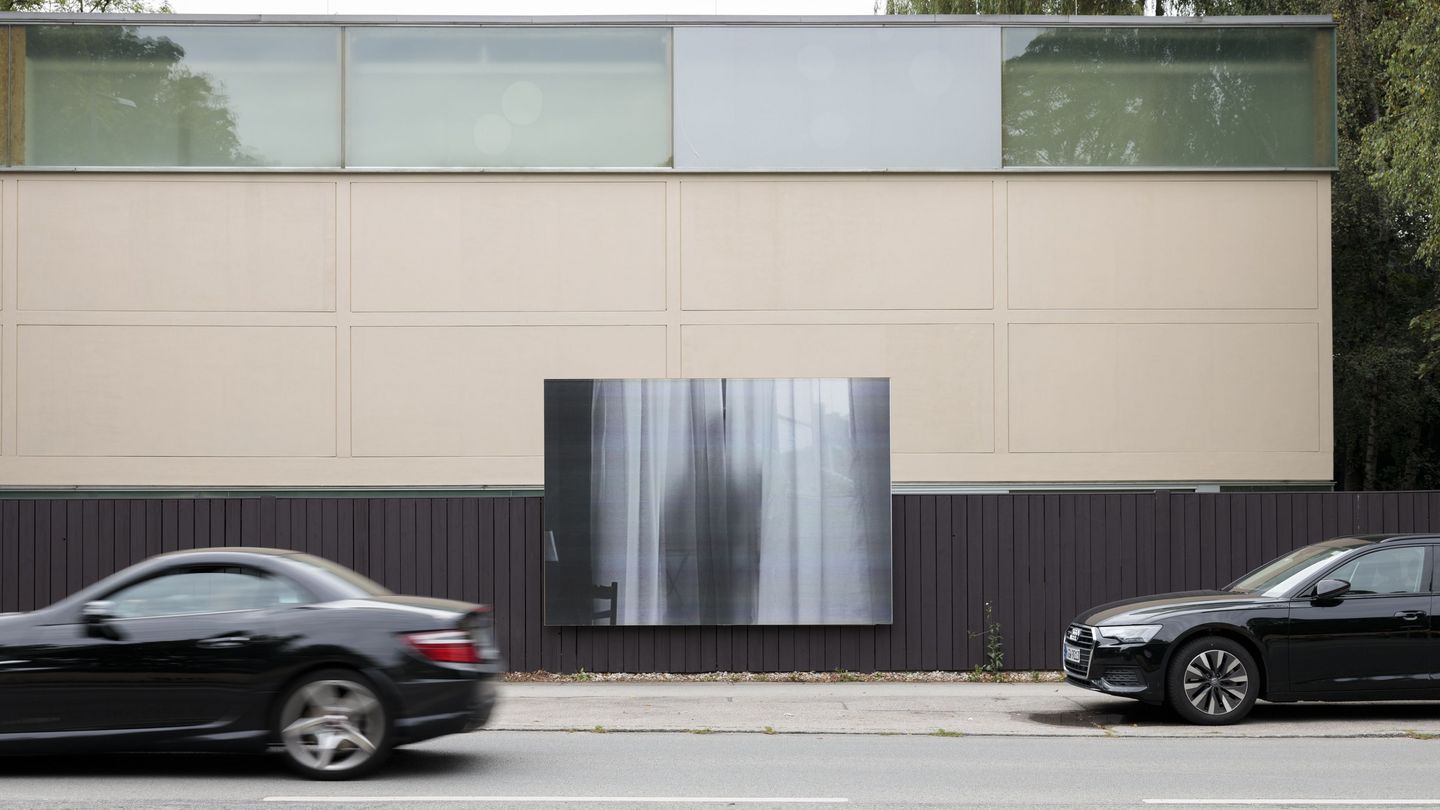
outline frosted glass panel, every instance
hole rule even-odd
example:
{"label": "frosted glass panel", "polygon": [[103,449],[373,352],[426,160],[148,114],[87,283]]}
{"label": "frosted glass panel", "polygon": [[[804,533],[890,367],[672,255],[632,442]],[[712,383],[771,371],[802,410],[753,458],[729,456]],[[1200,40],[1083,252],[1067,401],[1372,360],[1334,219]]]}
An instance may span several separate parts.
{"label": "frosted glass panel", "polygon": [[1005,28],[1003,83],[1004,162],[1009,166],[1299,167],[1334,166],[1333,33],[1329,30],[1290,28],[1074,28]]}
{"label": "frosted glass panel", "polygon": [[658,167],[670,165],[669,29],[556,28],[506,29],[454,28],[349,29],[347,165],[379,167]]}
{"label": "frosted glass panel", "polygon": [[992,169],[1000,166],[999,99],[1000,28],[988,27],[884,28],[880,27],[822,28],[681,27],[676,30],[676,168],[831,169]]}
{"label": "frosted glass panel", "polygon": [[23,46],[24,69],[12,78],[24,88],[23,144],[12,143],[12,152],[26,164],[41,166],[238,166],[329,167],[339,166],[340,74],[340,33],[336,28],[68,25],[15,27],[25,40],[11,45],[17,59]]}

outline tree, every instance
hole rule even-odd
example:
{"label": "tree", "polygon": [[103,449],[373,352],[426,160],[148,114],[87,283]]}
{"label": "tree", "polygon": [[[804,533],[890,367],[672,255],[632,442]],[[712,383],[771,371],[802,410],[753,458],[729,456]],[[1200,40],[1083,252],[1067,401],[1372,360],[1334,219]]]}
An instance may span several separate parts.
{"label": "tree", "polygon": [[886,14],[961,15],[992,14],[1012,15],[1035,14],[1064,15],[1144,15],[1146,3],[1142,0],[887,0]]}
{"label": "tree", "polygon": [[171,13],[174,11],[167,2],[153,3],[145,0],[69,0],[0,0],[0,12],[17,12],[102,13]]}
{"label": "tree", "polygon": [[[1433,266],[1440,266],[1440,0],[1400,0],[1394,12],[1375,28],[1370,41],[1383,58],[1384,89],[1379,104],[1380,113],[1364,132],[1363,149],[1372,171],[1369,179],[1405,210],[1417,239],[1416,256]],[[1431,377],[1440,367],[1440,306],[1433,305],[1410,322],[1426,345],[1419,373]]]}

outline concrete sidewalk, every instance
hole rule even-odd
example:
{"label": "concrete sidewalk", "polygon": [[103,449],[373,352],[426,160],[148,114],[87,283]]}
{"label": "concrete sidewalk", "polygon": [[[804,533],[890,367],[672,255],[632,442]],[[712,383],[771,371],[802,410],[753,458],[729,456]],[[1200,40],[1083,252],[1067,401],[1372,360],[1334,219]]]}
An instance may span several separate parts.
{"label": "concrete sidewalk", "polygon": [[501,702],[488,728],[495,730],[623,731],[885,734],[954,734],[996,736],[1242,737],[1440,737],[1440,702],[1341,704],[1258,704],[1246,723],[1223,728],[1186,725],[1163,709],[1092,693],[1063,683],[1007,684],[969,683],[834,683],[824,684],[684,682],[680,683],[517,683],[501,685]]}

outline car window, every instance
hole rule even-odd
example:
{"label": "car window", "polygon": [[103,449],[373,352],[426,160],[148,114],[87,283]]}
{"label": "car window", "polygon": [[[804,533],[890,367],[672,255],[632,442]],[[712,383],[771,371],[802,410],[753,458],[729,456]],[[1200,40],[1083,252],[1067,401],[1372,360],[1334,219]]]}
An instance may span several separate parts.
{"label": "car window", "polygon": [[1420,593],[1426,590],[1425,547],[1415,546],[1381,550],[1364,555],[1330,573],[1326,578],[1346,580],[1351,584],[1351,593],[1364,594]]}
{"label": "car window", "polygon": [[237,566],[209,567],[188,569],[145,580],[115,593],[108,598],[114,603],[114,614],[118,619],[262,609],[306,602],[308,598],[292,583],[256,570]]}

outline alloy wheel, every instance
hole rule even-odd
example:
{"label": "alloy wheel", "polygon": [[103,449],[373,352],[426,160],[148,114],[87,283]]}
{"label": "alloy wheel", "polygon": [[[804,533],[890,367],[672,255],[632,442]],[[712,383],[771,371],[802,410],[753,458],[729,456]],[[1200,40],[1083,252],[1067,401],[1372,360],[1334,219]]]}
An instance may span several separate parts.
{"label": "alloy wheel", "polygon": [[1200,652],[1189,663],[1184,671],[1183,685],[1185,694],[1190,703],[1199,711],[1209,715],[1216,716],[1230,713],[1244,701],[1249,688],[1249,678],[1247,670],[1239,658],[1227,651],[1218,649],[1211,649]]}
{"label": "alloy wheel", "polygon": [[349,680],[329,679],[310,682],[294,692],[283,708],[280,725],[282,741],[288,753],[298,764],[317,771],[348,771],[359,767],[374,756],[385,732],[384,709],[375,694],[366,686]]}

